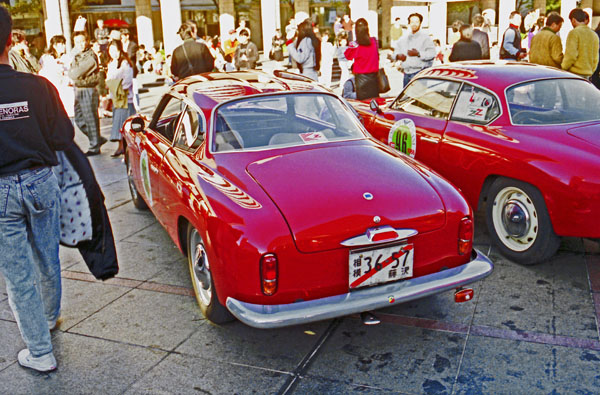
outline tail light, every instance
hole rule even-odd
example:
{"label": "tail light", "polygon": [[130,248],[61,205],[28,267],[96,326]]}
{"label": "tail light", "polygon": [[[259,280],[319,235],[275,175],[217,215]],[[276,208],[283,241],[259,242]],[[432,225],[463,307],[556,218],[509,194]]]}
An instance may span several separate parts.
{"label": "tail light", "polygon": [[473,299],[474,293],[473,289],[470,288],[466,289],[462,288],[456,290],[454,297],[456,303],[462,303]]}
{"label": "tail light", "polygon": [[265,295],[269,296],[274,295],[277,290],[278,276],[278,261],[276,256],[271,253],[267,253],[262,256],[260,262],[260,272],[262,291]]}
{"label": "tail light", "polygon": [[459,227],[458,242],[458,251],[459,255],[466,255],[470,253],[472,249],[473,231],[473,221],[468,217],[466,217],[461,220]]}

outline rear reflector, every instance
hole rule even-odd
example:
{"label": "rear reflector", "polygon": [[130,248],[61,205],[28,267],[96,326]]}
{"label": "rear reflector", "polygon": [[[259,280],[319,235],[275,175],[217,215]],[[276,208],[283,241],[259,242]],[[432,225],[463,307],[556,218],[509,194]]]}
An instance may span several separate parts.
{"label": "rear reflector", "polygon": [[468,288],[470,289],[460,289],[455,292],[454,298],[456,303],[460,303],[468,301],[473,299],[474,295],[474,293],[473,289]]}
{"label": "rear reflector", "polygon": [[262,291],[265,295],[269,296],[273,295],[277,291],[278,269],[278,261],[276,256],[271,253],[262,255],[260,262],[260,272]]}
{"label": "rear reflector", "polygon": [[468,217],[466,217],[461,220],[459,227],[458,242],[458,251],[459,255],[465,255],[470,254],[472,248],[473,230],[473,221]]}

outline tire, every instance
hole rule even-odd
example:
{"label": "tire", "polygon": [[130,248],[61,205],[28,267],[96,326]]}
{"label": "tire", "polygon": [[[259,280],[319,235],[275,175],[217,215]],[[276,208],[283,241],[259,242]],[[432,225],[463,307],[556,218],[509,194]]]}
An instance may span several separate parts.
{"label": "tire", "polygon": [[531,265],[545,261],[554,255],[560,245],[560,238],[554,232],[543,197],[538,189],[524,182],[506,178],[499,178],[492,183],[487,194],[486,217],[486,224],[492,241],[504,256],[520,264]]}
{"label": "tire", "polygon": [[203,241],[198,231],[189,223],[187,233],[187,256],[190,273],[196,299],[201,310],[206,319],[216,324],[222,324],[233,320],[231,313],[219,302],[214,281],[210,273],[210,266]]}
{"label": "tire", "polygon": [[133,204],[139,210],[147,210],[148,206],[139,193],[135,184],[133,176],[133,172],[131,167],[127,148],[126,148],[124,153],[125,161],[127,172],[128,183]]}

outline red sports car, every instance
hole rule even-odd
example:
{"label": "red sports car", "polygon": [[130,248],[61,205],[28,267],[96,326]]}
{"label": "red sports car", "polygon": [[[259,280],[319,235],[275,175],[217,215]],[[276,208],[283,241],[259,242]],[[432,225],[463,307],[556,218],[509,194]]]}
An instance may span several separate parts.
{"label": "red sports car", "polygon": [[504,255],[522,264],[531,264],[543,261],[554,255],[560,243],[560,236],[600,238],[600,92],[589,82],[572,74],[548,67],[522,63],[462,62],[423,70],[396,99],[354,103],[370,133],[378,140],[429,166],[457,186],[476,210],[485,203],[487,225],[491,238]]}
{"label": "red sports car", "polygon": [[[216,323],[226,322],[232,315],[251,326],[266,328],[297,324],[376,309],[451,289],[456,289],[491,274],[492,265],[487,258],[472,248],[473,226],[472,210],[456,188],[421,164],[370,137],[345,101],[309,82],[259,73],[242,72],[205,74],[181,80],[164,95],[150,120],[140,116],[128,119],[122,130],[126,143],[126,164],[133,201],[138,208],[149,207],[180,249],[187,256],[196,296],[204,316]],[[469,300],[473,293],[470,289],[457,292],[456,301]]]}

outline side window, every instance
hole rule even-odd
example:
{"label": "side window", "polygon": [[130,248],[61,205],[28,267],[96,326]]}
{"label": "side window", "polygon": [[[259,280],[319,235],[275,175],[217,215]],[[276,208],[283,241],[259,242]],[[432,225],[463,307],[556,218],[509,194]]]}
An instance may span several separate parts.
{"label": "side window", "polygon": [[205,129],[201,118],[195,110],[188,106],[181,116],[181,120],[178,133],[175,141],[174,146],[185,150],[194,151],[201,145],[205,137]]}
{"label": "side window", "polygon": [[487,124],[496,118],[500,113],[499,103],[494,95],[481,89],[468,84],[464,84],[460,92],[450,120],[479,124]]}
{"label": "side window", "polygon": [[460,86],[459,82],[435,79],[423,78],[412,81],[395,102],[391,106],[392,109],[401,110],[410,114],[429,116],[437,118],[447,119]]}
{"label": "side window", "polygon": [[168,141],[173,141],[178,118],[185,105],[181,100],[169,95],[165,95],[159,104],[154,114],[150,127],[165,137]]}

